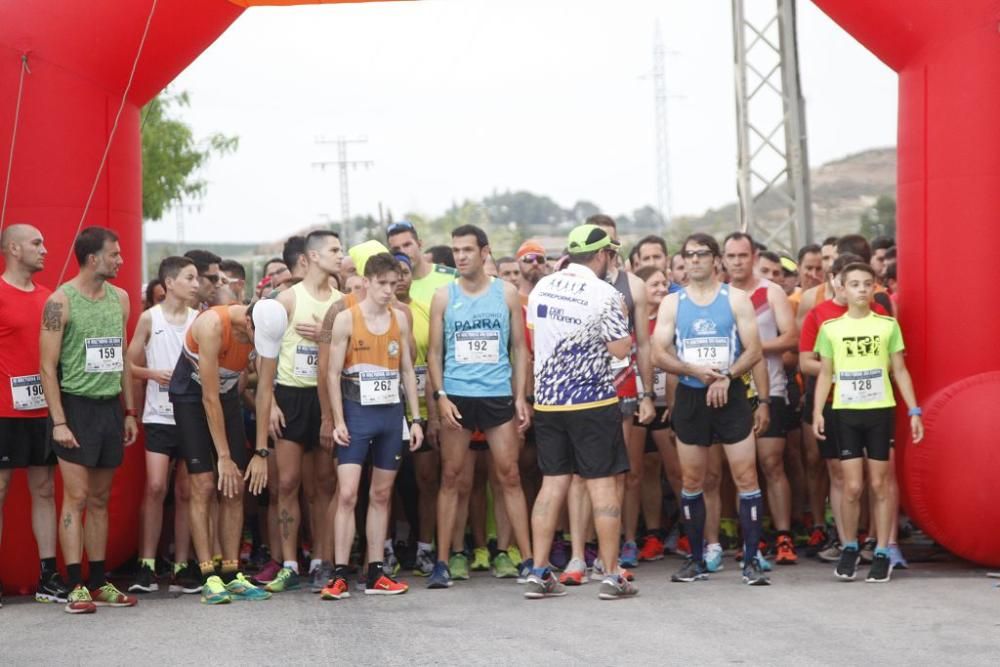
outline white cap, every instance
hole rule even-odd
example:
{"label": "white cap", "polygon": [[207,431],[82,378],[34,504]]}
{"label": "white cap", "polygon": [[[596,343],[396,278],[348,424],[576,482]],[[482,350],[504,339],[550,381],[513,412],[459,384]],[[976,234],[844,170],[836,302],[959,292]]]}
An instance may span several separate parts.
{"label": "white cap", "polygon": [[288,327],[288,315],[285,307],[275,299],[264,299],[256,303],[253,309],[254,343],[257,354],[262,358],[277,359],[283,336]]}

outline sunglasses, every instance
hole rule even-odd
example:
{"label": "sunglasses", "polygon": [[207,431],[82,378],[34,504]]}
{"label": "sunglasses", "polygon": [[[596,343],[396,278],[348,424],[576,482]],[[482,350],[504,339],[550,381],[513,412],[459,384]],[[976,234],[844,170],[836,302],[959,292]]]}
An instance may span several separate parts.
{"label": "sunglasses", "polygon": [[520,261],[524,262],[528,264],[536,264],[538,265],[545,264],[547,260],[544,255],[534,254],[526,254],[520,258]]}
{"label": "sunglasses", "polygon": [[710,250],[696,250],[694,251],[685,251],[681,254],[685,259],[689,259],[698,258],[698,259],[707,258],[713,256],[713,252]]}
{"label": "sunglasses", "polygon": [[415,228],[413,224],[407,221],[391,223],[387,228],[387,236],[390,236],[398,232],[405,231],[415,231]]}

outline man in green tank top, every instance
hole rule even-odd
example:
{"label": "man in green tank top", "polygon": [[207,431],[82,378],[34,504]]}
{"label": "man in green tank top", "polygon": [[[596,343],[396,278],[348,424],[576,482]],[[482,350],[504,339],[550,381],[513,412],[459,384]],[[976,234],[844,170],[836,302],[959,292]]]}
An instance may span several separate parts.
{"label": "man in green tank top", "polygon": [[[65,610],[70,613],[93,613],[97,606],[134,606],[136,599],[121,592],[106,579],[104,561],[108,530],[108,502],[115,470],[122,462],[125,446],[131,445],[137,437],[136,409],[132,392],[132,374],[122,355],[127,345],[125,331],[130,309],[126,292],[106,282],[116,277],[123,262],[117,236],[107,228],[89,227],[81,231],[74,244],[74,253],[80,266],[79,273],[50,296],[44,307],[40,340],[40,368],[43,389],[50,412],[50,443],[57,454],[64,487],[59,536],[72,590]],[[80,572],[85,539],[90,566],[88,580],[85,586]],[[84,509],[88,513],[85,526],[82,521]]]}

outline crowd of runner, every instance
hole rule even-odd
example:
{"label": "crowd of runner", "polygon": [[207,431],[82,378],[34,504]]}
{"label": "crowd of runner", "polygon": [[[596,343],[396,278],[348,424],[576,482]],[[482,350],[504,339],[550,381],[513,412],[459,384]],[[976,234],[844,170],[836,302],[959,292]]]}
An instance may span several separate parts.
{"label": "crowd of runner", "polygon": [[[626,255],[613,219],[599,214],[572,230],[558,254],[529,239],[511,256],[495,258],[484,230],[468,224],[452,230],[448,245],[425,249],[417,228],[405,221],[389,225],[386,237],[345,249],[336,233],[323,230],[287,239],[282,257],[265,262],[260,283],[247,286],[244,266],[201,249],[162,259],[131,337],[126,333],[132,300],[114,281],[123,262],[117,236],[100,226],[83,229],[73,247],[80,272],[53,292],[32,280],[47,260],[41,231],[21,223],[1,232],[5,267],[0,285],[0,507],[15,468],[26,468],[41,569],[35,599],[63,604],[69,613],[93,613],[98,606],[130,606],[165,582],[171,592],[197,594],[205,605],[267,598],[306,586],[322,600],[343,600],[354,590],[383,596],[407,592],[402,570],[424,579],[429,589],[448,589],[477,570],[519,583],[528,599],[566,595],[566,588],[596,581],[601,600],[635,596],[638,564],[681,555],[673,582],[696,582],[722,570],[729,555],[746,585],[769,585],[774,565],[793,565],[806,555],[833,563],[836,578],[852,581],[864,561],[867,582],[885,582],[906,563],[897,543],[900,518],[892,447],[897,396],[907,405],[912,439],[919,442],[924,430],[895,315],[895,249],[891,239],[851,235],[805,246],[793,257],[773,253],[739,231],[724,239],[693,233],[673,255],[662,237],[644,236]],[[105,563],[111,485],[125,452],[140,436],[145,448],[145,486],[134,573],[124,591],[108,580]],[[52,478],[59,465],[64,495],[57,515]],[[56,564],[57,536],[66,574]]]}

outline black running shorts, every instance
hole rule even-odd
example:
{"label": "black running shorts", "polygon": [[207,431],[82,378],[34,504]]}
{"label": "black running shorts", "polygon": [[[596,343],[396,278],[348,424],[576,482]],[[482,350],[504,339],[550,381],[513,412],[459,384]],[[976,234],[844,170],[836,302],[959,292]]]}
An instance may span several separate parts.
{"label": "black running shorts", "polygon": [[14,417],[0,419],[0,469],[12,469],[55,465],[56,458],[47,441],[47,417],[22,418]]}
{"label": "black running shorts", "polygon": [[179,449],[179,440],[177,427],[173,425],[153,423],[144,423],[143,428],[145,436],[145,446],[147,451],[154,453],[165,455],[173,459],[177,458],[180,454]]}
{"label": "black running shorts", "polygon": [[629,463],[622,430],[622,411],[616,402],[609,405],[588,409],[565,411],[536,411],[534,424],[537,447],[539,468],[544,476],[575,474],[588,479],[608,477],[629,471]]}
{"label": "black running shorts", "polygon": [[461,415],[459,422],[465,430],[485,432],[489,429],[502,425],[512,420],[515,415],[514,402],[512,397],[467,397],[448,395],[448,399],[455,405]]}
{"label": "black running shorts", "polygon": [[[174,415],[180,437],[180,454],[186,463],[190,474],[214,472],[216,468],[217,454],[209,429],[204,408],[200,400],[196,402],[174,402]],[[234,391],[221,397],[223,418],[230,455],[240,470],[245,470],[250,458],[238,393]]]}
{"label": "black running shorts", "polygon": [[305,388],[284,386],[279,384],[275,387],[274,398],[284,417],[285,425],[282,432],[282,439],[302,445],[306,453],[318,447],[322,415],[317,388]]}
{"label": "black running shorts", "polygon": [[80,447],[64,447],[52,440],[51,417],[49,421],[49,445],[60,459],[90,468],[116,468],[121,465],[125,452],[125,416],[120,397],[116,396],[109,398],[88,398],[63,393],[62,398],[63,412],[66,416],[66,423]]}
{"label": "black running shorts", "polygon": [[[895,409],[891,407],[865,410],[849,409],[836,410],[836,426],[839,448],[839,459],[844,460],[860,458],[864,456],[877,461],[889,461],[894,439],[894,417]],[[832,430],[828,422],[825,429],[828,434]]]}
{"label": "black running shorts", "polygon": [[681,383],[677,388],[674,408],[671,418],[677,439],[684,444],[708,447],[715,443],[732,444],[742,441],[751,434],[753,426],[753,412],[746,394],[746,386],[743,382],[733,380],[730,384],[727,403],[721,408],[709,407],[706,402],[707,388],[693,388]]}

